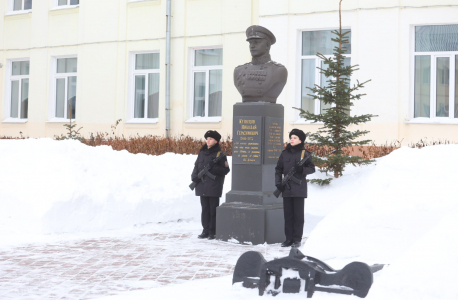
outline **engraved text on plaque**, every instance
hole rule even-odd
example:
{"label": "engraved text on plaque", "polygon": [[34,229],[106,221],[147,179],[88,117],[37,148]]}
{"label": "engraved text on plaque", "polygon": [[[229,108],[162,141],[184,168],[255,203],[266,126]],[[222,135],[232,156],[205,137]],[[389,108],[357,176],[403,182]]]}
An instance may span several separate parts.
{"label": "engraved text on plaque", "polygon": [[262,117],[258,116],[248,117],[242,116],[244,117],[234,117],[233,134],[233,164],[261,164],[262,148],[261,144],[262,140]]}

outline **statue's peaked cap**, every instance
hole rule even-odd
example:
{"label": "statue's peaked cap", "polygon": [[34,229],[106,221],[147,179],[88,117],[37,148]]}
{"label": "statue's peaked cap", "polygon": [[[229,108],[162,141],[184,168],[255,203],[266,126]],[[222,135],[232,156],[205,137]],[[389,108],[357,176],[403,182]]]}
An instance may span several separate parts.
{"label": "statue's peaked cap", "polygon": [[276,40],[276,39],[272,32],[266,28],[258,25],[251,25],[246,31],[247,41],[251,39],[257,39],[264,38],[268,40],[271,44],[271,45],[275,44]]}

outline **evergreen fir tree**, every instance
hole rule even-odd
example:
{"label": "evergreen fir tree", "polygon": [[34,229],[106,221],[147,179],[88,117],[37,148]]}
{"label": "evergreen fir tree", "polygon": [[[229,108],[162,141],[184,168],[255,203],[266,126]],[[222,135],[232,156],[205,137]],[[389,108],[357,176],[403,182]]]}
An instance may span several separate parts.
{"label": "evergreen fir tree", "polygon": [[[353,106],[353,101],[358,100],[365,94],[359,94],[355,93],[366,84],[369,80],[362,83],[358,81],[352,88],[350,85],[350,79],[354,71],[358,70],[358,65],[348,66],[344,65],[344,55],[346,48],[342,45],[349,42],[348,37],[349,31],[343,32],[341,22],[341,0],[339,4],[339,29],[332,32],[337,36],[331,40],[337,44],[333,51],[333,57],[329,58],[318,52],[316,56],[323,60],[327,68],[319,68],[321,73],[327,78],[327,85],[320,86],[316,85],[312,88],[308,88],[313,92],[309,96],[321,101],[322,104],[333,105],[328,109],[324,109],[322,113],[315,114],[299,109],[301,117],[316,122],[323,122],[324,124],[317,132],[309,136],[312,143],[318,146],[326,146],[332,151],[323,157],[314,157],[314,163],[317,165],[324,165],[320,171],[327,174],[330,173],[336,178],[342,175],[344,168],[347,164],[360,165],[370,164],[373,160],[367,160],[357,156],[349,156],[344,153],[344,148],[356,145],[366,145],[371,141],[360,138],[369,132],[365,130],[348,131],[347,127],[354,124],[355,125],[370,121],[375,115],[369,114],[354,116],[350,116],[350,107]],[[322,185],[329,184],[332,178],[326,179],[312,179],[310,182]]]}

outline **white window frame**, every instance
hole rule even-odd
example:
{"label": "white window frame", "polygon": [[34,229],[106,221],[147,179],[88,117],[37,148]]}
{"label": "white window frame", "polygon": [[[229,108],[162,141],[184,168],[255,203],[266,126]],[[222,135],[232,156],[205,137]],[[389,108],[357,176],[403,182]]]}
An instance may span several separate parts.
{"label": "white window frame", "polygon": [[[152,51],[138,51],[130,53],[129,64],[128,94],[128,117],[126,123],[158,123],[160,118],[146,118],[148,117],[140,118],[134,118],[135,108],[135,75],[145,75],[148,79],[148,74],[153,73],[160,74],[160,69],[149,69],[135,70],[136,58],[136,54],[147,54],[156,53],[160,54],[160,50],[156,50]],[[147,113],[147,102],[146,95],[148,91],[148,87],[145,83],[145,116]],[[159,88],[159,97],[161,94],[161,88]],[[161,87],[161,77],[159,80]],[[160,56],[159,57],[160,62]]]}
{"label": "white window frame", "polygon": [[[78,66],[77,68],[77,72],[71,73],[57,73],[57,59],[73,58],[77,58],[77,66],[79,65],[78,60],[78,55],[68,55],[66,56],[58,56],[52,57],[51,62],[51,71],[52,77],[50,87],[51,92],[50,93],[51,98],[50,99],[49,114],[49,118],[48,122],[66,123],[71,121],[74,122],[75,118],[73,115],[71,120],[66,117],[62,118],[56,117],[56,83],[58,78],[65,78],[65,96],[67,99],[68,93],[67,95],[68,89],[68,77],[72,77],[77,76],[77,92],[78,90]],[[67,116],[68,106],[64,104],[64,116]],[[78,96],[76,100],[76,104],[78,100]],[[76,113],[76,107],[75,109],[75,115]]]}
{"label": "white window frame", "polygon": [[5,15],[11,15],[20,14],[31,13],[33,8],[33,0],[32,1],[32,8],[28,9],[24,9],[24,1],[26,0],[21,0],[22,2],[22,9],[17,11],[13,10],[14,8],[14,0],[8,0],[7,5],[7,14]]}
{"label": "white window frame", "polygon": [[[189,118],[184,123],[216,123],[221,122],[223,116],[208,117],[208,112],[209,104],[208,106],[209,80],[209,70],[223,70],[223,65],[207,66],[194,66],[195,62],[195,51],[199,50],[208,49],[223,49],[223,46],[219,45],[220,46],[210,46],[204,47],[190,48],[189,62],[188,83],[188,101],[190,109],[189,110]],[[205,71],[206,75],[205,103],[205,117],[199,116],[194,117],[194,73]]]}
{"label": "white window frame", "polygon": [[[321,85],[321,71],[317,68],[321,68],[321,63],[324,59],[319,58],[315,55],[302,55],[302,33],[308,31],[319,31],[340,30],[337,28],[322,28],[318,29],[299,30],[298,47],[299,55],[298,70],[297,99],[296,103],[298,108],[302,108],[302,59],[315,59],[315,84],[322,86]],[[324,124],[321,122],[314,122],[301,117],[299,112],[297,112],[297,120],[291,123],[296,124]],[[315,99],[315,109],[314,114],[320,114],[321,108],[321,103],[319,99]],[[344,54],[343,57],[352,59],[352,54]],[[351,31],[351,28],[347,28],[343,27],[341,31],[345,32],[349,30]],[[329,55],[323,55],[328,58],[333,57],[333,53]]]}
{"label": "white window frame", "polygon": [[[4,119],[1,123],[26,123],[28,120],[28,118],[23,119],[19,118],[15,118],[11,117],[11,82],[14,80],[19,80],[20,84],[19,91],[19,100],[21,99],[22,85],[22,79],[29,79],[29,102],[30,100],[30,70],[28,75],[18,75],[12,76],[12,66],[13,62],[27,61],[31,62],[29,58],[18,58],[16,59],[11,59],[7,60],[5,71],[6,73],[5,90],[4,97],[5,95],[4,108]],[[20,115],[20,100],[18,104],[19,108],[19,112],[18,115]],[[27,114],[28,117],[28,111]]]}
{"label": "white window frame", "polygon": [[[411,53],[410,57],[411,61],[410,72],[410,89],[409,120],[405,121],[405,123],[415,123],[438,124],[458,124],[458,116],[454,118],[455,103],[454,99],[455,95],[455,56],[458,56],[458,51],[422,52],[415,52],[415,27],[441,25],[456,25],[453,23],[448,23],[446,24],[423,24],[411,25],[411,29],[410,31],[411,37],[410,41],[411,47]],[[430,88],[430,117],[415,117],[415,56],[427,56],[429,55],[431,59]],[[450,61],[449,88],[449,117],[436,117],[436,72],[437,58],[439,57],[449,57]]]}
{"label": "white window frame", "polygon": [[[63,9],[79,7],[80,4],[75,4],[71,5],[70,2],[70,0],[67,0],[67,5],[58,5],[58,0],[52,0],[53,2],[53,9]],[[81,0],[80,1],[81,3]]]}

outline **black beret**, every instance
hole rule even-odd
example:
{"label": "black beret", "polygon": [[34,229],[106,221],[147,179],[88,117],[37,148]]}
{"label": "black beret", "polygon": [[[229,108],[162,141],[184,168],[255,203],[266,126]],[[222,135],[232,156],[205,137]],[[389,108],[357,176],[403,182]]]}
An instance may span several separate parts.
{"label": "black beret", "polygon": [[270,43],[271,45],[275,44],[276,40],[276,39],[272,32],[266,28],[258,25],[251,25],[246,31],[247,41],[251,39],[253,39],[258,38],[256,39],[262,38],[267,39]]}
{"label": "black beret", "polygon": [[292,129],[290,133],[289,134],[290,139],[292,135],[296,135],[301,141],[303,143],[305,142],[306,136],[306,132],[305,134],[302,130],[298,129]]}
{"label": "black beret", "polygon": [[218,142],[221,140],[221,135],[216,131],[210,130],[205,133],[204,137],[206,140],[209,136],[210,137],[214,139]]}

